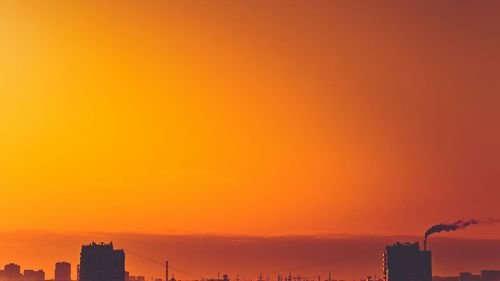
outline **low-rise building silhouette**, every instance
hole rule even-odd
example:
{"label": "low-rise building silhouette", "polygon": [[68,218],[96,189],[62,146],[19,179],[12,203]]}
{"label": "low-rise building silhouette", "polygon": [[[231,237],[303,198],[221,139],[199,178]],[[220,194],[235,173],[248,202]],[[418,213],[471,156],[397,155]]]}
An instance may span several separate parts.
{"label": "low-rise building silhouette", "polygon": [[42,270],[36,270],[38,271],[28,269],[23,271],[23,280],[26,281],[44,281],[45,279],[45,272]]}
{"label": "low-rise building silhouette", "polygon": [[484,281],[500,281],[500,270],[482,270],[481,273],[481,280]]}
{"label": "low-rise building silhouette", "polygon": [[472,273],[468,272],[461,272],[459,276],[459,281],[481,281],[481,275],[473,275]]}
{"label": "low-rise building silhouette", "polygon": [[21,279],[22,277],[21,271],[21,267],[19,265],[12,263],[5,265],[3,270],[0,273],[0,279],[6,281],[17,281]]}
{"label": "low-rise building silhouette", "polygon": [[21,266],[14,263],[9,264],[5,265],[3,270],[0,270],[0,281],[45,281],[45,272],[42,270],[34,270],[28,269],[24,270],[21,275]]}

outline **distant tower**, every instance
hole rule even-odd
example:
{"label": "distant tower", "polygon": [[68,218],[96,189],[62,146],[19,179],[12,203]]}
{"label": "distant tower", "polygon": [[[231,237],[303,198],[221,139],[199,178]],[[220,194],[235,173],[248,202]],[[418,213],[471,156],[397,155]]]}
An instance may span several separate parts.
{"label": "distant tower", "polygon": [[165,267],[166,272],[164,273],[166,273],[165,277],[165,281],[168,281],[169,279],[168,280],[169,276],[169,269],[168,258],[166,258]]}
{"label": "distant tower", "polygon": [[71,279],[71,264],[67,262],[57,262],[55,266],[55,281],[70,281]]}

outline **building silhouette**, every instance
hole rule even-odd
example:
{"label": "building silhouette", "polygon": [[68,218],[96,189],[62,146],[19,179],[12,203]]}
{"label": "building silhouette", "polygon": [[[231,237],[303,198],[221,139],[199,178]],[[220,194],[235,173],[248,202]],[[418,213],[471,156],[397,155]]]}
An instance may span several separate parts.
{"label": "building silhouette", "polygon": [[28,269],[24,270],[21,275],[21,266],[13,263],[5,265],[3,270],[0,270],[0,281],[45,281],[45,272],[42,270],[34,270]]}
{"label": "building silhouette", "polygon": [[44,281],[45,279],[45,272],[42,270],[36,270],[38,271],[28,269],[23,271],[23,280],[26,281]]}
{"label": "building silhouette", "polygon": [[3,280],[8,281],[17,281],[21,279],[22,278],[21,269],[20,271],[21,267],[19,265],[12,263],[5,265],[4,268],[0,274],[0,278]]}
{"label": "building silhouette", "polygon": [[383,263],[384,265],[384,281],[432,281],[431,251],[421,251],[418,243],[400,243],[398,242],[385,248]]}
{"label": "building silhouette", "polygon": [[468,272],[461,272],[459,275],[459,281],[481,281],[481,275],[473,275],[472,273]]}
{"label": "building silhouette", "polygon": [[482,270],[481,273],[481,280],[484,281],[500,281],[500,270]]}
{"label": "building silhouette", "polygon": [[112,243],[98,243],[92,242],[91,244],[82,246],[80,258],[79,281],[125,281],[125,254],[123,250],[115,250]]}
{"label": "building silhouette", "polygon": [[67,262],[57,262],[55,265],[55,281],[70,281],[71,279],[71,264]]}

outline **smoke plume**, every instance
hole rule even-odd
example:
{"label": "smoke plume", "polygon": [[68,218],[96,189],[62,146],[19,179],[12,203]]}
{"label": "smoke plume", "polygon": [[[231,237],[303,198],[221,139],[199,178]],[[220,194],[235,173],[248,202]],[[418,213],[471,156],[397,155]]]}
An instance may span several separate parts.
{"label": "smoke plume", "polygon": [[500,219],[495,219],[489,218],[485,220],[478,220],[474,219],[466,220],[459,220],[455,222],[450,224],[446,224],[442,223],[431,227],[425,232],[425,239],[426,239],[431,235],[435,233],[443,232],[444,231],[446,232],[460,230],[472,225],[483,224],[500,223]]}

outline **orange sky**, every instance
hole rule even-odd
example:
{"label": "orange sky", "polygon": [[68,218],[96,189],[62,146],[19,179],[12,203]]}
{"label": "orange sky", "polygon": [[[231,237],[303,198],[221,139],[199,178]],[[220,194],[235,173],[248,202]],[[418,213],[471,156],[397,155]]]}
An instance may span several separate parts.
{"label": "orange sky", "polygon": [[[418,1],[411,3],[363,1],[248,1],[146,1],[1,1],[0,10],[0,196],[1,230],[29,229],[59,231],[113,231],[159,233],[210,233],[267,235],[325,233],[390,234],[420,235],[430,224],[462,218],[498,216],[500,161],[500,62],[499,3],[494,1]],[[487,227],[472,231],[475,237],[491,237],[500,234],[500,227]]]}

